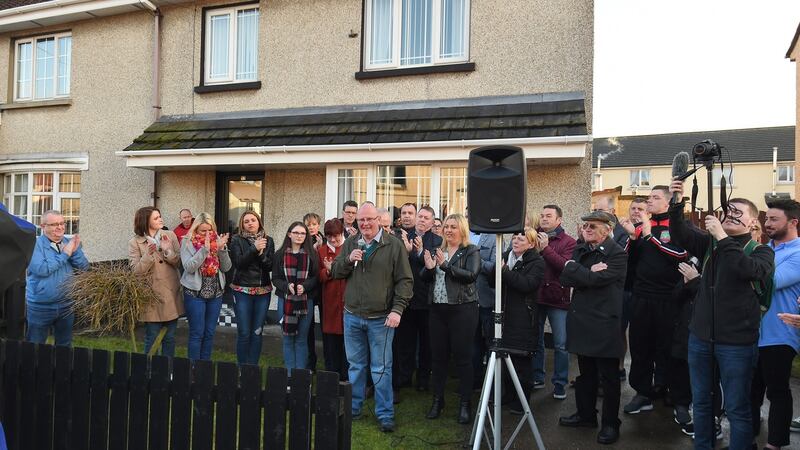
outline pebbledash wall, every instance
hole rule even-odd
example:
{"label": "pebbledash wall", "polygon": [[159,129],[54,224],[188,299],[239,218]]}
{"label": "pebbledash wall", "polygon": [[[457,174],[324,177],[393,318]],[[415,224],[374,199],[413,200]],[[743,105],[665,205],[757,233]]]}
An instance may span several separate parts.
{"label": "pebbledash wall", "polygon": [[[113,153],[128,144],[151,122],[152,47],[153,19],[151,14],[140,12],[53,26],[0,34],[0,103],[12,103],[13,97],[8,80],[13,79],[12,38],[44,34],[55,31],[72,30],[71,104],[58,106],[39,106],[33,101],[28,108],[4,109],[0,114],[0,159],[16,158],[27,154],[39,159],[38,170],[48,170],[47,160],[61,156],[84,155],[88,169],[81,172],[80,231],[88,258],[95,260],[126,258],[127,242],[132,235],[133,212],[139,207],[151,203],[150,194],[153,187],[153,172],[145,170],[126,168],[125,162]],[[16,170],[6,166],[0,172]]]}
{"label": "pebbledash wall", "polygon": [[[578,91],[585,94],[587,127],[591,135],[593,36],[593,2],[589,0],[512,0],[501,2],[478,0],[470,1],[470,61],[476,63],[475,71],[355,80],[361,59],[362,0],[264,0],[260,2],[258,67],[261,89],[199,94],[192,89],[200,83],[203,7],[236,3],[200,2],[161,7],[162,19],[160,89],[163,115],[178,115],[303,107],[313,107]],[[81,231],[90,260],[125,258],[135,208],[154,203],[150,193],[155,191],[167,225],[175,227],[179,208],[213,212],[215,205],[215,168],[201,167],[185,170],[158,169],[157,178],[151,170],[126,168],[124,159],[113,153],[124,148],[151,123],[153,14],[139,12],[59,25],[50,29],[73,31],[71,105],[4,110],[0,127],[0,157],[25,153],[83,153],[88,155],[88,169],[82,172],[81,201]],[[272,236],[281,236],[289,223],[308,211],[325,212],[326,167],[293,165],[264,168],[264,222]],[[559,203],[565,211],[565,227],[572,230],[578,217],[590,207],[591,144],[587,144],[587,155],[579,165],[530,165],[528,171],[528,209],[535,214],[544,203]],[[13,37],[41,34],[48,30],[39,28],[0,35],[0,60],[10,64],[0,64],[0,102],[10,102],[8,77],[13,77],[10,50]],[[418,163],[425,163],[425,152],[419,152]],[[353,30],[359,37],[348,37]]]}
{"label": "pebbledash wall", "polygon": [[[186,115],[218,112],[378,103],[577,91],[585,93],[587,122],[591,134],[593,37],[593,2],[586,0],[514,0],[498,3],[482,0],[472,0],[470,14],[470,60],[477,64],[474,72],[448,74],[444,73],[363,80],[356,80],[354,74],[360,68],[362,0],[278,0],[260,3],[259,33],[259,90],[196,94],[191,89],[200,83],[202,18],[202,7],[225,4],[220,2],[189,4],[161,8],[164,15],[162,85],[162,110],[165,115]],[[265,169],[264,194],[264,221],[271,235],[280,237],[291,222],[312,210],[325,216],[325,166]],[[530,165],[528,172],[528,209],[535,214],[543,204],[555,202],[564,208],[566,225],[573,229],[578,217],[590,207],[590,172],[591,148],[580,165]],[[177,211],[183,207],[214,212],[213,173],[203,169],[159,172],[158,181],[159,203],[170,225],[177,224]],[[421,150],[418,162],[425,163],[425,152]],[[351,30],[360,34],[357,38],[347,37]]]}

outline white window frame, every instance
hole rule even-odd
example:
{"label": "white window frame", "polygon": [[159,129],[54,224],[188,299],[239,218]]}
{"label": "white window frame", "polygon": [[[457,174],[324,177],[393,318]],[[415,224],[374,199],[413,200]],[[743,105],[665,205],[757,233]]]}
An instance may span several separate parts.
{"label": "white window frame", "polygon": [[374,64],[370,63],[372,32],[372,4],[371,0],[366,0],[365,4],[364,49],[364,67],[366,71],[375,70],[398,69],[441,65],[468,62],[470,53],[470,32],[471,0],[465,0],[464,15],[464,33],[462,38],[465,51],[463,57],[440,58],[441,8],[442,0],[433,0],[431,16],[432,30],[432,45],[431,50],[432,54],[431,63],[407,65],[400,65],[402,18],[402,0],[393,0],[392,27],[392,62],[383,64]]}
{"label": "white window frame", "polygon": [[[58,53],[59,38],[68,37],[72,38],[71,32],[64,32],[62,33],[50,34],[34,36],[26,38],[14,40],[13,49],[13,71],[14,75],[13,82],[13,94],[14,102],[31,102],[44,101],[61,98],[69,98],[71,94],[72,44],[70,50],[70,69],[68,74],[70,89],[66,94],[58,94]],[[53,91],[54,95],[50,97],[36,98],[36,42],[40,39],[54,38],[54,54]],[[18,65],[19,46],[26,43],[31,43],[31,93],[30,97],[19,98],[18,89],[19,63]]]}
{"label": "white window frame", "polygon": [[[782,164],[778,166],[776,178],[778,184],[795,184],[795,164]],[[780,175],[780,168],[789,168],[788,172],[789,178],[788,180],[781,180]]]}
{"label": "white window frame", "polygon": [[726,179],[726,189],[731,189],[729,188],[735,187],[735,170],[734,166],[730,165],[726,165],[724,172],[721,172],[722,169],[718,167],[714,167],[712,175],[712,187],[716,189],[720,188],[721,175],[718,177],[716,177],[716,173],[720,173],[725,175]]}
{"label": "white window frame", "polygon": [[467,168],[467,161],[450,161],[438,163],[407,161],[403,162],[391,162],[372,164],[334,164],[326,166],[326,187],[325,218],[341,217],[341,205],[338,205],[338,170],[343,169],[367,169],[367,200],[375,202],[377,198],[377,167],[384,165],[427,165],[431,167],[430,200],[430,205],[438,214],[440,210],[441,183],[440,185],[441,169],[446,168]]}
{"label": "white window frame", "polygon": [[[629,182],[631,188],[652,188],[651,175],[651,169],[647,168],[641,168],[639,169],[631,169],[629,172]],[[630,183],[630,177],[635,171],[638,176],[638,183],[636,184]],[[641,184],[642,176],[643,171],[647,173],[648,184],[646,185]]]}
{"label": "white window frame", "polygon": [[[83,183],[83,172],[76,170],[59,170],[47,169],[42,170],[9,171],[0,173],[0,182],[2,182],[3,192],[3,202],[9,212],[13,214],[15,207],[15,197],[25,194],[27,198],[27,210],[25,216],[20,218],[31,222],[40,230],[40,224],[33,222],[33,196],[38,195],[48,195],[52,196],[52,209],[61,210],[61,199],[81,199],[81,192],[60,192],[60,175],[63,173],[77,173],[81,175],[81,183]],[[34,174],[53,174],[53,188],[52,192],[33,192]],[[14,184],[14,176],[23,174],[28,176],[27,185],[24,191],[20,191]],[[6,177],[11,177],[12,183],[12,192],[5,192],[5,183]],[[77,219],[80,220],[80,214]]]}
{"label": "white window frame", "polygon": [[[254,9],[258,11],[258,19],[259,23],[256,38],[256,58],[258,61],[258,50],[261,14],[259,3],[250,3],[233,7],[228,7],[208,9],[205,11],[204,24],[205,33],[204,52],[204,85],[212,85],[251,82],[258,80],[258,62],[256,65],[256,76],[252,79],[236,79],[237,36],[238,24],[238,12],[242,10],[249,10]],[[211,79],[211,17],[229,14],[231,18],[229,29],[228,48],[228,77]]]}

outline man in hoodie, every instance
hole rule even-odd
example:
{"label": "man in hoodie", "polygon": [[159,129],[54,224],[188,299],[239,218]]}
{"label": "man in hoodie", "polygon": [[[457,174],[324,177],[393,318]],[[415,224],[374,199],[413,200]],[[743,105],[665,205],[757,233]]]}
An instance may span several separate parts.
{"label": "man in hoodie", "polygon": [[[704,268],[689,327],[688,358],[691,381],[696,449],[711,449],[714,445],[715,422],[711,404],[712,360],[718,365],[727,416],[730,424],[730,449],[751,448],[753,432],[752,427],[750,392],[753,370],[757,360],[756,345],[759,339],[760,312],[760,297],[755,286],[769,286],[774,268],[774,250],[768,245],[752,246],[751,229],[758,220],[758,210],[750,200],[735,198],[729,201],[728,210],[722,223],[715,215],[705,216],[705,232],[689,226],[683,216],[684,201],[670,205],[670,232],[674,241],[693,255],[698,255]],[[678,198],[683,198],[683,181],[672,181],[670,193],[678,193]],[[712,339],[715,344],[712,355]]]}
{"label": "man in hoodie", "polygon": [[27,321],[27,340],[36,343],[45,343],[52,327],[56,345],[71,345],[74,316],[72,309],[72,300],[67,297],[68,284],[76,270],[87,270],[89,265],[81,247],[81,239],[77,234],[71,239],[65,237],[65,219],[59,211],[49,210],[42,215],[41,224],[43,233],[36,241],[28,271],[26,293]]}

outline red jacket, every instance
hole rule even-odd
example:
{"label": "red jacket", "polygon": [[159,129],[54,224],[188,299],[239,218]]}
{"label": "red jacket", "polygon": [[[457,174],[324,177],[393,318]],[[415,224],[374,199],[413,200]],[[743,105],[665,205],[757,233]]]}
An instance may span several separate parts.
{"label": "red jacket", "polygon": [[187,234],[190,228],[185,228],[182,223],[179,223],[174,229],[173,231],[178,239],[179,244],[180,243],[185,235]]}
{"label": "red jacket", "polygon": [[570,236],[559,227],[559,232],[553,237],[549,238],[549,243],[540,254],[545,261],[545,270],[543,282],[540,286],[537,303],[561,309],[569,309],[570,299],[570,288],[562,286],[559,280],[562,270],[563,272],[565,262],[571,258],[576,245],[576,240]]}
{"label": "red jacket", "polygon": [[344,294],[346,283],[346,279],[335,279],[331,278],[330,273],[325,267],[324,263],[326,259],[332,262],[341,251],[341,246],[332,251],[328,244],[324,244],[319,247],[318,254],[319,252],[320,267],[319,280],[322,284],[322,333],[343,335]]}

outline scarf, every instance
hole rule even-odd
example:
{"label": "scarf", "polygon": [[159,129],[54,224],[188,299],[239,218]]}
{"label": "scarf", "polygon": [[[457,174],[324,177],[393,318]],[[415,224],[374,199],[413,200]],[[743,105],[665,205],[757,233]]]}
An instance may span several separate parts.
{"label": "scarf", "polygon": [[[210,250],[200,269],[200,274],[207,277],[216,276],[219,270],[220,264],[218,256],[218,246],[217,242],[218,236],[214,231],[209,231],[210,235],[209,239],[210,241]],[[201,237],[199,234],[195,234],[192,238],[192,243],[196,251],[205,246],[205,237]]]}
{"label": "scarf", "polygon": [[151,243],[155,244],[157,249],[161,251],[161,231],[162,230],[158,229],[154,236],[152,236],[146,235],[146,238],[149,243]]}
{"label": "scarf", "polygon": [[[308,313],[307,294],[292,294],[287,290],[284,301],[282,331],[285,336],[294,336],[298,334],[298,324],[300,318]],[[284,266],[284,272],[287,282],[296,286],[302,283],[308,278],[309,272],[309,256],[302,247],[298,253],[292,253],[291,247],[287,247],[284,252],[283,258]]]}
{"label": "scarf", "polygon": [[507,265],[509,269],[513,269],[518,261],[521,261],[524,254],[519,257],[515,256],[513,250],[509,252]]}

